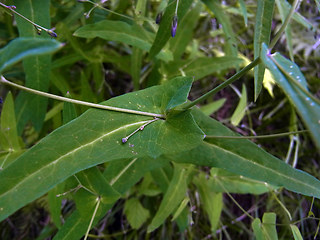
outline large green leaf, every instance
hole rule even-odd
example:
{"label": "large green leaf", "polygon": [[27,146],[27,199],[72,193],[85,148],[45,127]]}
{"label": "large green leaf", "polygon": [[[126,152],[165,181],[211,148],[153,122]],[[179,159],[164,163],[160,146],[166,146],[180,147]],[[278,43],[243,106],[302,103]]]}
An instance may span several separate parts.
{"label": "large green leaf", "polygon": [[228,16],[221,6],[221,5],[220,1],[216,0],[202,0],[206,5],[214,14],[217,19],[218,19],[219,23],[221,23],[225,36],[226,46],[225,44],[226,49],[225,51],[227,56],[232,56],[236,57],[238,55],[237,48],[237,43],[235,35],[233,31],[231,22]]}
{"label": "large green leaf", "polygon": [[[274,6],[274,0],[258,0],[258,5],[257,9],[255,25],[254,42],[254,57],[255,59],[260,56],[261,44],[264,42],[269,44],[271,32],[271,28]],[[265,68],[261,63],[255,67],[254,72],[254,99],[257,99],[261,90],[264,76]]]}
{"label": "large green leaf", "polygon": [[[230,172],[260,181],[266,182],[277,187],[284,187],[289,190],[309,196],[320,198],[320,181],[307,173],[293,168],[289,165],[266,152],[250,141],[245,139],[240,140],[236,139],[206,138],[205,142],[192,150],[181,154],[177,154],[171,158],[173,161],[193,163],[199,165],[215,167],[224,169]],[[207,135],[220,136],[233,136],[236,134],[218,122],[200,113],[199,110],[194,110],[193,114],[200,127]]]}
{"label": "large green leaf", "polygon": [[309,130],[311,135],[318,150],[320,150],[320,107],[319,100],[312,96],[312,94],[308,91],[307,87],[307,83],[304,77],[299,68],[296,64],[285,58],[278,53],[271,55],[268,52],[267,46],[263,45],[261,56],[264,64],[268,67],[277,83],[282,89],[288,97],[295,107],[300,116]]}
{"label": "large green leaf", "polygon": [[[91,38],[99,37],[109,41],[115,41],[131,45],[132,46],[137,47],[145,51],[149,51],[151,47],[151,43],[153,42],[155,36],[150,32],[146,31],[143,27],[135,23],[131,25],[121,21],[117,21],[105,20],[92,24],[88,24],[78,29],[74,34],[76,37]],[[162,50],[159,54],[159,58],[165,61],[173,60],[172,53],[166,50]]]}
{"label": "large green leaf", "polygon": [[[31,121],[37,131],[41,130],[44,120],[47,108],[47,98],[40,97],[26,92],[21,92],[16,99],[16,114],[18,126],[18,133],[21,133],[25,125],[29,121]],[[51,55],[44,55],[42,56],[36,56],[32,58],[28,58],[23,61],[23,64],[26,77],[26,81],[25,85],[28,87],[46,92],[49,88],[51,65]],[[38,24],[50,29],[50,0],[46,0],[38,1],[34,0],[24,1],[19,1],[15,0],[13,2],[19,11],[19,13],[30,19]],[[46,38],[50,38],[49,34],[43,33],[39,36],[35,27],[24,19],[17,17],[16,19],[20,37]]]}
{"label": "large green leaf", "polygon": [[44,54],[52,53],[62,47],[62,44],[53,39],[23,38],[16,38],[10,42],[10,43],[0,50],[0,73],[11,66],[18,62],[27,57]]}
{"label": "large green leaf", "polygon": [[[177,114],[171,113],[165,120],[161,119],[155,121],[136,133],[124,144],[120,140],[151,120],[150,117],[94,109],[90,109],[78,118],[56,130],[42,140],[0,173],[0,182],[5,182],[9,184],[0,185],[0,219],[2,220],[21,207],[45,193],[57,184],[72,175],[82,170],[101,163],[119,159],[148,156],[155,158],[162,154],[178,152],[193,148],[202,142],[204,134],[195,123],[189,111]],[[111,99],[103,104],[138,110],[164,114],[168,106],[175,107],[187,100],[175,95],[177,90],[182,89],[187,92],[180,93],[186,97],[193,79],[186,77],[179,77],[172,80],[163,85],[150,88]]]}

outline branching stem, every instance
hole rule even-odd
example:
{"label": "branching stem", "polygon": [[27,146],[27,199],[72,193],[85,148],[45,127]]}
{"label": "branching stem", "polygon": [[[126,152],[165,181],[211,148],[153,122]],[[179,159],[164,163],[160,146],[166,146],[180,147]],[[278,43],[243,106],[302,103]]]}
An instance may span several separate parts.
{"label": "branching stem", "polygon": [[43,30],[47,33],[52,37],[57,37],[57,35],[52,29],[48,29],[39,25],[35,23],[18,12],[14,10],[15,8],[15,6],[8,6],[0,2],[0,6],[1,6],[12,12],[12,13],[17,15],[30,23],[36,28],[38,32],[42,32],[40,31]]}
{"label": "branching stem", "polygon": [[48,93],[36,90],[22,86],[18,84],[13,83],[9,81],[2,76],[1,75],[0,82],[1,83],[23,90],[37,95],[38,95],[65,102],[70,102],[70,103],[82,105],[94,108],[102,109],[112,111],[120,112],[139,115],[154,117],[158,118],[165,119],[165,116],[163,114],[159,114],[146,112],[135,110],[121,108],[92,103],[63,97]]}

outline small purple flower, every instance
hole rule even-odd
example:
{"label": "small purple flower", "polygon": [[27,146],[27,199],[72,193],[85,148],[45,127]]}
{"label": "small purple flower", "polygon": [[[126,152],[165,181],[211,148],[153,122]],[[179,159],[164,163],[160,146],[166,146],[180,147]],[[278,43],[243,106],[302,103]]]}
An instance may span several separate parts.
{"label": "small purple flower", "polygon": [[172,23],[171,32],[171,36],[174,37],[175,37],[178,23],[178,18],[176,14],[173,18]]}
{"label": "small purple flower", "polygon": [[57,34],[52,30],[48,30],[47,33],[52,37],[56,38],[57,36]]}
{"label": "small purple flower", "polygon": [[122,138],[122,143],[126,143],[127,142],[127,138]]}

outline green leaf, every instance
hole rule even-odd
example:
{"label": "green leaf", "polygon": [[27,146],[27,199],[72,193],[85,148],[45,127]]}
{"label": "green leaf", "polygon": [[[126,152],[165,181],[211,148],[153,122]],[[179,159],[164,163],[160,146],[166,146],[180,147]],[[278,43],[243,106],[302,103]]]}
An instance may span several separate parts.
{"label": "green leaf", "polygon": [[205,115],[209,116],[220,109],[224,104],[226,100],[226,98],[221,98],[223,99],[220,99],[211,103],[209,103],[200,107],[200,109]]}
{"label": "green leaf", "polygon": [[[191,163],[199,165],[215,167],[224,169],[230,172],[260,181],[266,182],[277,187],[284,187],[291,191],[313,197],[320,198],[320,181],[307,173],[293,168],[289,165],[264,151],[257,145],[246,139],[241,140],[237,139],[207,138],[204,143],[193,149],[184,153],[177,154],[171,158],[174,162]],[[234,136],[237,135],[215,120],[201,114],[199,110],[193,110],[193,116],[200,127],[207,135],[218,136]]]}
{"label": "green leaf", "polygon": [[265,240],[263,235],[262,228],[261,220],[259,218],[255,218],[253,222],[252,221],[252,226],[255,236],[256,239],[259,240]]}
{"label": "green leaf", "polygon": [[[256,16],[255,26],[254,41],[254,58],[256,59],[260,57],[261,45],[263,42],[269,44],[271,32],[271,27],[274,8],[274,0],[258,0],[258,6]],[[264,76],[265,68],[261,63],[254,68],[254,96],[255,102],[258,97],[260,93]]]}
{"label": "green leaf", "polygon": [[211,226],[211,231],[214,233],[218,226],[223,205],[222,193],[218,193],[214,191],[213,190],[211,186],[210,187],[211,184],[206,177],[204,173],[200,173],[193,181],[196,186],[200,196],[201,202],[203,203],[203,207],[209,218]]}
{"label": "green leaf", "polygon": [[242,91],[241,95],[240,100],[230,120],[233,125],[236,126],[239,124],[245,115],[245,113],[247,105],[247,93],[245,85],[243,83],[242,87]]}
{"label": "green leaf", "polygon": [[0,73],[1,73],[8,68],[27,57],[39,55],[52,53],[56,51],[63,46],[57,41],[53,39],[45,39],[25,38],[21,38],[17,38],[13,40],[7,45],[4,48],[0,49]]}
{"label": "green leaf", "polygon": [[262,194],[268,192],[274,188],[274,187],[263,182],[258,181],[254,180],[235,174],[229,172],[225,170],[216,168],[212,168],[210,172],[211,176],[209,180],[209,184],[211,189],[216,192],[225,192],[243,194]]}
{"label": "green leaf", "polygon": [[225,35],[225,39],[226,43],[225,45],[226,49],[225,51],[227,56],[231,56],[236,57],[238,54],[237,47],[237,43],[235,35],[233,31],[231,22],[228,16],[225,11],[222,7],[220,1],[216,0],[202,0],[203,4],[204,2],[208,8],[213,12],[219,23],[221,23],[223,31]]}
{"label": "green leaf", "polygon": [[[172,21],[175,14],[176,2],[175,0],[170,0],[164,13],[158,30],[156,36],[149,53],[150,58],[154,58],[161,51],[168,41],[171,35],[170,36]],[[180,22],[179,24],[180,19],[183,19],[183,17],[190,7],[193,1],[191,0],[185,0],[179,2],[178,10],[177,14],[178,20],[177,34],[180,30],[179,29]]]}
{"label": "green leaf", "polygon": [[1,114],[1,131],[4,135],[2,136],[7,143],[9,148],[4,150],[8,150],[10,152],[22,150],[21,149],[19,142],[19,138],[17,132],[15,115],[14,110],[14,105],[13,98],[11,92],[9,92],[4,103],[3,108]]}
{"label": "green leaf", "polygon": [[104,173],[103,173],[105,177],[110,183],[119,193],[123,194],[141,179],[147,173],[155,169],[160,169],[168,161],[160,157],[156,161],[152,158],[144,157],[146,158],[121,159],[123,160],[113,161],[108,163],[107,167]]}
{"label": "green leaf", "polygon": [[228,69],[237,67],[243,60],[239,58],[231,57],[223,56],[225,57],[202,57],[195,60],[177,61],[172,64],[167,66],[168,76],[173,77],[181,74],[181,70],[186,76],[193,77],[196,81],[211,74],[219,72]]}
{"label": "green leaf", "polygon": [[278,238],[276,227],[276,214],[274,213],[264,213],[262,220],[262,228],[265,238],[265,239],[272,240],[277,240]]}
{"label": "green leaf", "polygon": [[86,232],[98,201],[100,201],[99,207],[93,221],[92,228],[100,220],[119,198],[120,194],[108,183],[101,173],[97,168],[98,167],[94,167],[83,171],[77,174],[77,178],[78,178],[82,186],[86,187],[86,189],[82,188],[76,192],[74,197],[76,204],[77,208],[67,220],[59,231],[53,239],[64,239],[68,240],[75,239],[80,239]]}
{"label": "green leaf", "polygon": [[[131,45],[146,51],[149,51],[151,47],[151,44],[154,38],[154,34],[145,30],[142,26],[136,24],[130,25],[127,23],[120,21],[105,20],[92,24],[88,24],[78,29],[74,34],[76,37],[91,38],[99,37],[109,41],[115,41]],[[159,58],[165,61],[169,61],[173,60],[172,54],[168,51],[162,50],[159,54]]]}
{"label": "green leaf", "polygon": [[48,193],[48,201],[49,207],[50,217],[57,228],[60,229],[62,225],[61,220],[61,212],[62,198],[56,195],[63,193],[65,182],[62,182],[56,186],[51,190]]}
{"label": "green leaf", "polygon": [[126,216],[129,223],[133,229],[139,229],[143,223],[145,223],[149,216],[150,215],[148,210],[143,207],[140,202],[137,198],[132,198],[128,200],[127,200],[124,207],[124,212]]}
{"label": "green leaf", "polygon": [[294,240],[303,240],[303,238],[300,232],[298,227],[296,225],[290,224],[290,226],[292,233],[294,237]]}
{"label": "green leaf", "polygon": [[[0,185],[0,220],[5,218],[21,207],[39,197],[68,177],[82,170],[104,162],[123,159],[148,156],[155,158],[165,153],[169,154],[186,150],[195,147],[202,142],[204,134],[195,123],[189,111],[177,114],[170,114],[166,120],[158,120],[145,127],[143,131],[137,131],[124,145],[120,140],[151,120],[150,117],[95,109],[90,109],[79,117],[51,133],[5,169],[0,172],[0,182],[8,182],[8,184]],[[168,105],[173,107],[186,101],[180,97],[181,103],[174,99],[176,91],[182,87],[188,92],[192,83],[192,78],[182,77],[172,80],[163,85],[150,88],[111,99],[103,104],[124,108],[160,113],[164,113]],[[187,82],[189,84],[189,88],[185,87]],[[33,159],[32,165],[29,160]]]}
{"label": "green leaf", "polygon": [[[291,5],[288,6],[287,4],[289,4],[284,0],[276,0],[277,7],[279,11],[282,23],[282,24],[284,23],[286,18],[289,13]],[[285,32],[286,38],[286,42],[287,48],[289,51],[290,58],[293,62],[294,59],[293,52],[292,37],[292,33],[291,24],[289,23],[286,27]]]}
{"label": "green leaf", "polygon": [[[74,104],[66,102],[64,102],[63,109],[63,124],[65,124],[69,122],[77,117],[77,114]],[[71,96],[68,91],[67,93],[67,97],[71,97]]]}
{"label": "green leaf", "polygon": [[174,164],[174,172],[173,177],[166,192],[157,212],[152,221],[148,227],[148,232],[151,232],[160,226],[166,219],[171,213],[172,215],[174,211],[178,206],[184,198],[187,190],[187,179],[193,168],[192,165],[186,166],[182,164]]}
{"label": "green leaf", "polygon": [[[17,128],[19,133],[21,133],[26,123],[31,121],[38,133],[41,130],[44,120],[47,108],[48,99],[25,92],[20,92],[16,100],[16,115],[18,124]],[[37,56],[30,58],[24,59],[23,64],[26,77],[25,86],[34,89],[46,92],[49,88],[51,65],[51,55],[44,55],[42,56]],[[18,1],[16,0],[12,3],[19,9],[19,13],[45,27],[50,29],[50,0],[34,1]],[[36,30],[33,25],[28,22],[24,19],[17,17],[16,19],[20,37],[46,38],[50,38],[49,34],[44,33],[40,36],[38,35]]]}
{"label": "green leaf", "polygon": [[310,133],[318,150],[320,150],[320,138],[319,140],[320,132],[320,107],[319,100],[312,96],[312,95],[307,89],[307,83],[304,77],[299,68],[296,64],[285,58],[278,53],[271,55],[268,52],[267,46],[263,45],[261,56],[264,64],[268,67],[277,83],[282,89],[285,93],[296,109],[306,126],[310,131]]}
{"label": "green leaf", "polygon": [[175,60],[180,59],[186,48],[189,43],[192,39],[194,29],[197,25],[200,14],[202,8],[202,4],[198,3],[196,5],[187,12],[178,24],[178,29],[175,37],[170,39],[169,41],[170,49],[172,52]]}
{"label": "green leaf", "polygon": [[244,20],[245,25],[247,28],[248,23],[247,23],[248,21],[247,10],[244,0],[239,0],[240,7]]}

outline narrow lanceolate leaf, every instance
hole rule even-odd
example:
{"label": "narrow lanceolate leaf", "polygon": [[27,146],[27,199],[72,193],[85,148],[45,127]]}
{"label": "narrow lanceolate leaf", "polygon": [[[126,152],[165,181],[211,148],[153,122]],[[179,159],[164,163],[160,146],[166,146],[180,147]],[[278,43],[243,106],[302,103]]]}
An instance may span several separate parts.
{"label": "narrow lanceolate leaf", "polygon": [[244,0],[239,0],[240,7],[244,20],[245,26],[249,25],[247,24],[248,20],[247,14],[247,10]]}
{"label": "narrow lanceolate leaf", "polygon": [[231,123],[235,126],[237,126],[241,121],[245,115],[245,113],[247,105],[247,93],[245,85],[243,84],[242,88],[242,92],[241,95],[240,100],[231,118]]}
{"label": "narrow lanceolate leaf", "polygon": [[215,16],[221,24],[223,28],[223,31],[225,35],[226,47],[225,51],[227,56],[232,56],[236,57],[238,55],[237,48],[237,43],[235,35],[233,31],[231,22],[228,16],[221,6],[221,2],[217,0],[202,0],[206,5],[214,14]]}
{"label": "narrow lanceolate leaf", "polygon": [[[127,23],[120,21],[105,20],[92,24],[88,24],[78,29],[74,34],[76,37],[91,38],[99,37],[109,41],[115,41],[131,45],[146,51],[149,51],[152,43],[155,37],[153,33],[147,31],[141,26],[137,24],[130,25]],[[166,50],[162,50],[159,54],[159,58],[165,61],[169,61],[173,60],[172,53]]]}
{"label": "narrow lanceolate leaf", "polygon": [[173,77],[179,75],[183,72],[187,76],[193,77],[195,81],[198,80],[209,75],[214,73],[218,73],[224,70],[237,67],[242,61],[242,59],[228,56],[222,57],[202,57],[192,61],[188,60],[178,61],[174,62],[170,65],[167,66],[168,76]]}
{"label": "narrow lanceolate leaf", "polygon": [[279,239],[278,238],[276,227],[276,214],[271,212],[269,213],[264,213],[263,217],[262,218],[262,230],[265,237],[265,239],[275,240]]}
{"label": "narrow lanceolate leaf", "polygon": [[8,149],[4,149],[9,151],[10,152],[17,151],[21,149],[19,142],[19,138],[17,132],[16,126],[16,122],[14,110],[14,105],[13,98],[11,92],[9,92],[4,103],[3,108],[1,112],[1,126],[0,130],[3,134],[4,139],[8,144]]}
{"label": "narrow lanceolate leaf", "polygon": [[[287,2],[287,1],[280,0],[276,0],[277,7],[279,11],[282,23],[284,23],[285,20],[290,10],[290,3],[288,7]],[[287,48],[289,51],[290,58],[293,62],[294,59],[293,54],[292,35],[292,31],[291,26],[292,25],[288,24],[285,30],[286,42]]]}
{"label": "narrow lanceolate leaf", "polygon": [[[31,121],[37,132],[41,130],[44,120],[47,108],[47,98],[40,97],[26,92],[21,92],[16,99],[16,114],[18,125],[18,132],[21,133],[26,123]],[[32,58],[25,59],[23,63],[26,76],[26,81],[25,85],[28,87],[46,92],[48,89],[50,80],[51,64],[51,55],[44,55],[42,56],[36,56]],[[50,29],[50,0],[45,0],[41,1],[15,1],[13,2],[19,12],[20,13],[38,24]],[[45,38],[50,38],[50,36],[44,32],[39,36],[34,26],[25,20],[19,17],[16,18],[19,31],[19,36],[22,37]]]}
{"label": "narrow lanceolate leaf", "polygon": [[[258,6],[256,16],[255,28],[254,39],[254,59],[258,58],[260,55],[261,45],[263,42],[269,44],[271,32],[271,28],[274,6],[274,0],[258,0]],[[254,72],[254,99],[257,99],[261,91],[265,68],[261,63],[255,67]]]}
{"label": "narrow lanceolate leaf", "polygon": [[209,218],[211,226],[211,231],[213,232],[217,229],[221,214],[223,205],[222,193],[221,192],[217,192],[211,187],[211,183],[206,177],[204,173],[200,173],[193,181],[194,183],[197,187],[203,207]]}
{"label": "narrow lanceolate leaf", "polygon": [[272,55],[268,54],[268,50],[266,46],[267,45],[263,45],[261,56],[264,64],[268,67],[277,83],[282,89],[288,97],[295,107],[300,116],[309,130],[312,137],[316,146],[320,151],[320,108],[319,99],[315,98],[307,89],[307,83],[305,79],[298,66],[294,63],[277,53]]}
{"label": "narrow lanceolate leaf", "polygon": [[290,226],[292,233],[294,237],[294,240],[303,240],[303,238],[298,227],[296,225],[290,224]]}
{"label": "narrow lanceolate leaf", "polygon": [[252,221],[252,226],[254,233],[256,239],[259,240],[265,240],[263,235],[262,228],[262,224],[260,219],[259,218],[255,218],[253,222]]}
{"label": "narrow lanceolate leaf", "polygon": [[27,57],[39,55],[52,53],[62,47],[62,44],[53,39],[18,38],[16,38],[10,42],[10,43],[0,50],[0,74],[11,66]]}
{"label": "narrow lanceolate leaf", "polygon": [[[53,132],[24,154],[0,173],[0,182],[9,183],[0,185],[0,221],[5,218],[21,207],[39,197],[68,177],[80,171],[104,162],[121,159],[148,156],[154,158],[166,153],[173,153],[187,150],[195,147],[202,142],[204,134],[195,123],[190,112],[175,114],[171,113],[165,120],[161,119],[154,121],[142,129],[143,125],[155,119],[145,116],[93,109],[90,109],[84,114]],[[160,114],[164,114],[168,105],[174,107],[186,101],[186,97],[184,99],[175,95],[176,91],[182,89],[187,92],[191,89],[192,79],[187,77],[180,77],[167,82],[166,84],[114,98],[104,103],[108,105]],[[140,129],[129,138],[125,144],[121,139],[129,135],[137,129]],[[180,92],[181,94],[187,97],[187,93]]]}
{"label": "narrow lanceolate leaf", "polygon": [[[166,44],[171,36],[170,31],[171,33],[172,22],[173,18],[175,15],[176,1],[174,0],[170,0],[166,8],[160,23],[159,29],[158,29],[155,40],[154,40],[149,54],[151,58],[156,57]],[[179,31],[179,22],[183,17],[190,7],[192,3],[192,0],[186,0],[182,1],[179,1],[178,11],[177,13],[178,25],[176,31],[177,34]]]}
{"label": "narrow lanceolate leaf", "polygon": [[[206,142],[193,149],[182,154],[177,154],[171,159],[175,161],[200,165],[215,167],[224,169],[230,172],[260,181],[266,182],[277,187],[283,187],[291,191],[305,195],[320,198],[320,181],[307,173],[293,168],[284,162],[269,154],[253,143],[248,140],[212,138],[206,138]],[[216,121],[200,113],[199,110],[194,110],[194,116],[196,121],[207,136],[211,135],[216,136],[229,136],[236,135],[231,131]]]}
{"label": "narrow lanceolate leaf", "polygon": [[[93,221],[91,228],[100,220],[113,205],[120,196],[120,195],[117,191],[113,189],[100,172],[97,168],[98,167],[94,167],[83,171],[77,174],[77,178],[78,178],[80,182],[86,189],[82,188],[76,192],[76,193],[73,197],[75,201],[77,208],[67,220],[59,231],[54,238],[56,240],[76,240],[81,238],[86,232],[89,226],[91,218]],[[94,216],[94,211],[97,206],[98,203],[98,208],[96,213]]]}
{"label": "narrow lanceolate leaf", "polygon": [[148,228],[148,233],[154,230],[160,226],[170,214],[173,214],[175,210],[184,198],[187,190],[187,181],[188,177],[192,170],[192,164],[187,167],[182,164],[174,164],[174,172],[173,177],[166,192],[158,210]]}

